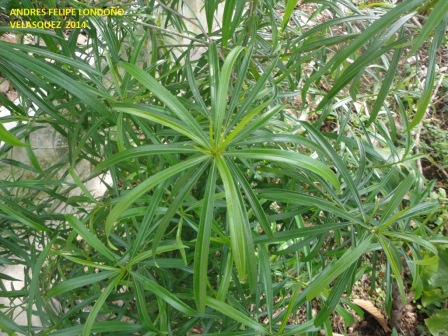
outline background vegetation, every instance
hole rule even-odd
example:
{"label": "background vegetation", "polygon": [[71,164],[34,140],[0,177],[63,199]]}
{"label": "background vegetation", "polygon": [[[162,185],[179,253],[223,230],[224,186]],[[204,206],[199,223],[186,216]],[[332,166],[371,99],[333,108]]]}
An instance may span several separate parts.
{"label": "background vegetation", "polygon": [[[442,122],[446,108],[446,34],[448,2],[441,0],[412,0],[371,3],[367,1],[206,1],[201,4],[184,1],[88,2],[82,1],[3,1],[0,49],[0,73],[18,99],[1,94],[0,102],[11,114],[0,119],[2,179],[0,183],[0,264],[24,266],[24,288],[6,288],[5,283],[15,280],[3,273],[0,296],[11,299],[1,308],[0,329],[11,335],[176,335],[199,334],[250,335],[308,335],[363,332],[356,323],[365,313],[353,299],[370,298],[390,318],[389,325],[374,332],[410,335],[404,316],[407,303],[414,302],[419,311],[419,333],[446,334],[448,280],[445,187],[424,172],[446,175],[446,131]],[[11,8],[113,6],[125,8],[125,16],[64,18],[86,23],[86,28],[66,30],[10,29],[10,20],[61,20],[53,17],[8,17]],[[57,161],[46,162],[30,139],[44,127],[51,127],[62,144]],[[93,177],[101,178],[107,192],[94,195],[84,184]],[[28,321],[23,326],[14,318],[22,310]],[[13,151],[21,150],[25,160],[18,160]],[[87,161],[90,177],[80,171]],[[16,122],[8,132],[2,124]],[[202,8],[203,20],[193,17]]]}

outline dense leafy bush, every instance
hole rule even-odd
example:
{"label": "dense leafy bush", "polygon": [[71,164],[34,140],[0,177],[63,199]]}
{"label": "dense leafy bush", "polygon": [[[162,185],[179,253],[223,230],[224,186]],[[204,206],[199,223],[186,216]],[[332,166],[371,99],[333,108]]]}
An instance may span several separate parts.
{"label": "dense leafy bush", "polygon": [[[126,10],[125,17],[83,17],[88,28],[53,32],[30,30],[13,31],[20,43],[0,42],[0,71],[20,95],[16,103],[0,98],[12,115],[1,120],[18,122],[9,132],[0,128],[3,171],[21,171],[3,178],[0,186],[1,264],[25,267],[25,289],[2,291],[2,296],[21,299],[2,309],[0,327],[8,333],[64,335],[99,334],[185,335],[191,333],[242,335],[318,333],[322,328],[330,335],[332,313],[340,315],[347,327],[354,321],[349,309],[360,310],[349,300],[353,284],[367,273],[375,284],[379,260],[386,260],[384,285],[390,295],[395,282],[403,301],[407,290],[402,277],[404,263],[410,269],[414,289],[426,288],[430,273],[422,273],[423,267],[437,265],[440,246],[448,241],[430,228],[425,216],[438,210],[438,203],[429,199],[431,190],[414,163],[422,156],[413,154],[415,128],[424,116],[434,87],[435,55],[445,37],[447,1],[409,0],[393,6],[355,5],[348,1],[273,2],[267,1],[205,1],[204,25],[181,14],[187,2],[138,1],[136,6],[117,4]],[[399,65],[426,43],[430,46],[427,79],[415,106],[406,105],[397,80]],[[65,140],[68,150],[58,161],[43,167],[29,139],[42,126],[50,126]],[[84,184],[91,177],[100,177],[107,188],[103,196],[94,195]],[[20,162],[9,155],[16,146],[24,146],[28,162]],[[13,321],[17,309],[27,311],[27,327]],[[89,178],[81,176],[79,170],[84,161],[92,167]],[[387,313],[391,312],[392,294],[385,298]],[[304,312],[305,320],[293,320],[299,308]],[[72,0],[59,6],[88,6]],[[422,28],[412,24],[411,18],[423,19]],[[218,14],[223,16],[222,26],[213,23]],[[31,45],[24,43],[27,34],[34,36]],[[22,8],[34,5],[30,1],[20,1]],[[37,315],[43,327],[30,322]],[[82,34],[86,36],[85,44],[77,43]]]}

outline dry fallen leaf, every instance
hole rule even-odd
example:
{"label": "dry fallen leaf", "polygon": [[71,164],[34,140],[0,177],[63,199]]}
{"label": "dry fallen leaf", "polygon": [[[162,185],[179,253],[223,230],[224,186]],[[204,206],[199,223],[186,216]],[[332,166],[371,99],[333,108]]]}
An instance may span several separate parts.
{"label": "dry fallen leaf", "polygon": [[369,313],[374,317],[384,330],[387,333],[391,332],[391,330],[388,326],[384,317],[378,308],[376,308],[372,302],[367,300],[356,299],[352,301],[352,302],[360,307]]}

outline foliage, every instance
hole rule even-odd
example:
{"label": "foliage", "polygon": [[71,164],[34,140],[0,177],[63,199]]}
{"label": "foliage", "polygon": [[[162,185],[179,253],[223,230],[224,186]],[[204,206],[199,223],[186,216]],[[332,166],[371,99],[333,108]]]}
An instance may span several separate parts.
{"label": "foliage", "polygon": [[[188,2],[139,1],[136,7],[124,3],[125,17],[84,17],[87,29],[75,29],[66,37],[62,28],[52,33],[30,29],[14,31],[22,40],[16,44],[0,42],[0,71],[17,91],[21,99],[13,103],[1,96],[0,100],[11,114],[0,121],[18,123],[9,132],[0,128],[2,168],[20,171],[1,180],[1,206],[0,263],[24,266],[25,289],[2,290],[1,296],[22,299],[1,310],[0,328],[8,333],[51,335],[107,334],[182,335],[198,330],[205,334],[253,335],[331,332],[331,313],[340,314],[347,326],[354,320],[349,311],[351,286],[368,270],[375,283],[375,266],[362,265],[364,256],[386,256],[388,273],[383,282],[390,293],[394,280],[404,301],[406,289],[402,277],[404,259],[416,279],[428,283],[431,274],[416,276],[422,266],[435,267],[447,241],[429,228],[424,216],[437,212],[438,203],[428,199],[431,191],[415,165],[413,128],[422,120],[434,87],[435,54],[443,42],[448,2],[439,0],[425,7],[426,20],[421,29],[409,24],[427,1],[409,0],[392,7],[355,6],[350,1],[287,3],[267,1],[205,1],[205,25],[178,13]],[[399,62],[415,53],[425,43],[429,44],[428,74],[415,111],[408,111],[396,91]],[[66,141],[68,150],[59,161],[43,166],[29,138],[44,125],[52,127]],[[83,184],[91,177],[100,177],[108,191],[97,197]],[[10,155],[21,144],[29,160],[21,163]],[[27,326],[14,322],[16,308],[27,312]],[[94,167],[89,178],[79,176],[83,161]],[[297,310],[305,309],[306,320],[291,323]],[[88,7],[84,2],[66,1],[64,6]],[[214,16],[224,16],[221,28],[214,25]],[[85,44],[76,43],[81,34],[88,36]],[[43,327],[31,323],[33,315],[39,318]],[[31,7],[33,2],[22,0],[19,7]],[[386,305],[390,314],[392,298],[388,295]],[[21,19],[44,20],[52,18],[30,17]],[[316,316],[312,314],[313,305],[320,308]],[[26,33],[36,38],[29,45]]]}
{"label": "foliage", "polygon": [[435,311],[434,315],[425,320],[425,322],[430,330],[432,335],[438,336],[440,335],[444,335],[448,332],[446,324],[446,321],[448,317],[448,310],[446,309],[441,309],[443,310],[439,310]]}
{"label": "foliage", "polygon": [[440,169],[446,169],[448,166],[448,131],[445,130],[437,126],[430,122],[425,122],[425,132],[424,137],[430,145],[424,144],[422,147],[426,153],[428,153],[429,157],[437,162]]}
{"label": "foliage", "polygon": [[437,264],[421,267],[419,276],[420,282],[416,289],[417,289],[416,298],[421,298],[421,302],[429,318],[425,319],[425,323],[433,335],[437,335],[443,331],[447,332],[446,327],[446,309],[443,309],[445,303],[448,296],[448,288],[447,284],[448,276],[448,267],[447,263],[448,259],[448,255],[446,249],[439,249],[439,261]]}

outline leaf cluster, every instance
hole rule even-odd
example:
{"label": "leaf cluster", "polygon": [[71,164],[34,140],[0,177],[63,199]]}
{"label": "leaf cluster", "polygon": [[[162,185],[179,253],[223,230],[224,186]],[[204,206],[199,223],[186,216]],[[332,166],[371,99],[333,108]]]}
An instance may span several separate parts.
{"label": "leaf cluster", "polygon": [[[12,129],[0,128],[2,177],[0,183],[0,264],[22,266],[25,276],[23,289],[2,287],[1,296],[12,299],[1,311],[0,328],[8,333],[58,335],[101,334],[182,335],[197,330],[205,334],[254,335],[284,335],[332,333],[331,314],[339,314],[348,326],[354,321],[348,308],[359,309],[349,301],[353,284],[366,272],[377,282],[377,261],[385,259],[387,273],[383,281],[389,294],[395,281],[403,301],[407,288],[402,278],[404,262],[412,270],[414,287],[431,282],[431,274],[417,276],[423,268],[438,265],[446,240],[428,227],[425,217],[437,211],[438,203],[427,199],[431,191],[415,165],[413,129],[422,119],[433,90],[436,52],[442,43],[446,24],[447,1],[435,1],[421,30],[409,23],[425,0],[406,1],[389,8],[360,8],[345,0],[332,2],[306,1],[296,7],[296,1],[205,1],[203,11],[206,21],[194,20],[182,14],[190,2],[160,1],[127,5],[125,17],[86,18],[88,29],[65,32],[22,31],[20,44],[0,42],[0,71],[21,96],[17,103],[0,96],[0,101],[11,114],[0,121],[17,123]],[[395,89],[398,65],[406,53],[412,55],[426,42],[431,44],[428,76],[414,116],[410,115]],[[41,127],[50,127],[64,139],[67,149],[56,163],[43,164],[32,138]],[[99,180],[106,190],[100,197],[87,187],[92,178]],[[27,324],[15,322],[17,309],[25,312]],[[13,153],[21,145],[27,159],[22,163]],[[302,308],[305,318],[298,323],[291,322]],[[67,6],[90,6],[81,2],[67,1]],[[387,313],[391,312],[392,296],[386,298]],[[25,33],[33,35],[35,42],[27,45]],[[21,1],[22,6],[32,7],[33,1]],[[222,25],[213,24],[222,12]],[[331,20],[318,21],[331,13]],[[15,281],[2,274],[2,281]],[[42,326],[32,323],[37,316]],[[77,42],[85,34],[85,44]],[[313,306],[320,308],[313,316]],[[88,174],[81,173],[87,164]]]}

